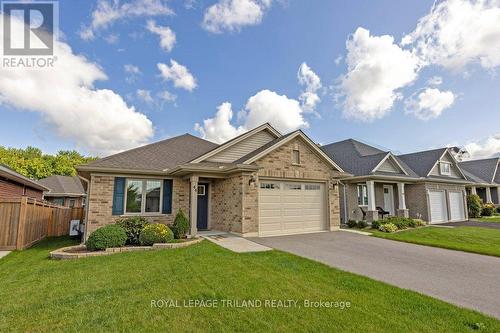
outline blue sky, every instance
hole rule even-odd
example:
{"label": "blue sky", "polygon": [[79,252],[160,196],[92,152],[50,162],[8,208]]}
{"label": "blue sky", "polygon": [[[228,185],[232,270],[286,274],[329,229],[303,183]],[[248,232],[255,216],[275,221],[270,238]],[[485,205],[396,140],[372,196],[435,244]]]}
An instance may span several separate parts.
{"label": "blue sky", "polygon": [[[420,18],[439,21],[444,32],[458,22],[452,14],[465,8],[458,6],[456,1],[445,1],[431,13],[433,1],[282,1],[260,0],[185,1],[133,0],[132,7],[145,1],[174,13],[141,12],[124,6],[125,1],[59,1],[60,41],[72,48],[72,57],[83,56],[82,69],[75,65],[75,79],[87,75],[84,64],[93,65],[108,77],[101,81],[95,73],[87,87],[93,96],[96,91],[110,90],[125,102],[107,120],[110,126],[88,123],[83,114],[109,113],[116,104],[99,99],[94,103],[82,104],[78,112],[57,101],[61,96],[53,92],[47,93],[54,102],[40,110],[35,103],[20,104],[18,96],[29,98],[38,92],[20,92],[0,81],[1,145],[15,147],[36,146],[49,153],[62,149],[77,149],[85,153],[101,155],[188,132],[214,139],[213,132],[219,137],[230,138],[260,121],[277,120],[276,126],[284,131],[301,128],[317,142],[328,143],[351,137],[399,152],[408,152],[433,148],[449,144],[467,146],[475,158],[498,154],[500,147],[500,93],[500,80],[496,72],[500,61],[495,55],[500,49],[498,39],[483,44],[466,33],[457,32],[458,37],[443,37],[439,45],[417,44],[438,31],[425,31],[425,24],[410,44],[401,43],[402,38],[415,31]],[[171,69],[171,59],[185,67],[196,83],[175,86],[175,80],[162,76],[157,64],[162,63]],[[168,27],[175,35],[175,43],[170,42],[168,50],[160,45],[160,35],[148,29],[148,20],[154,20],[154,26],[163,31]],[[498,18],[499,9],[464,0],[458,2],[475,5],[469,12]],[[108,4],[118,18],[91,26],[103,5]],[[500,27],[483,24],[477,17],[470,17],[478,34],[491,37],[491,32]],[[233,116],[228,122],[202,122],[214,118],[220,105],[224,111],[231,109]],[[321,81],[320,86],[299,82],[298,72],[303,63],[307,64],[305,75]],[[74,69],[70,65],[66,70],[52,73],[47,69],[45,75],[53,79],[53,90],[58,91],[58,75],[65,76]],[[321,99],[308,108],[300,97],[306,91]],[[121,108],[127,108],[127,120],[114,124],[120,116]],[[473,49],[448,48],[463,43],[478,46]],[[175,101],[162,99],[159,94],[166,92],[176,96]],[[217,10],[228,9],[226,17],[219,17]],[[240,18],[243,10],[250,10],[243,17],[254,17],[249,21]],[[85,29],[92,31],[92,38],[83,35]],[[430,78],[437,78],[443,83],[429,83]],[[28,81],[30,72],[17,79]],[[81,128],[98,128],[90,134]],[[441,58],[443,47],[451,53]],[[127,73],[125,66],[141,72]],[[212,8],[211,21],[207,21],[208,9]],[[61,94],[72,97],[70,88]],[[202,130],[194,130],[197,122]],[[350,39],[351,49],[345,45]],[[394,42],[387,40],[392,35]]]}

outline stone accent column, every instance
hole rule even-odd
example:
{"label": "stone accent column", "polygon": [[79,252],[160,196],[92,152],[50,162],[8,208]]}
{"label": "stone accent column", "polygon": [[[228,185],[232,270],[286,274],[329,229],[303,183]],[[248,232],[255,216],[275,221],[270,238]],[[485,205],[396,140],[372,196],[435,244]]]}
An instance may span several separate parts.
{"label": "stone accent column", "polygon": [[367,186],[368,204],[368,210],[366,216],[367,221],[370,222],[378,220],[378,211],[376,210],[375,191],[374,180],[370,180],[366,182]]}
{"label": "stone accent column", "polygon": [[403,183],[399,183],[397,184],[398,188],[398,196],[399,206],[396,215],[400,217],[409,217],[409,211],[406,207],[405,196],[405,184]]}
{"label": "stone accent column", "polygon": [[197,176],[191,176],[190,179],[190,224],[191,222],[190,230],[190,234],[192,237],[196,236],[197,232],[197,197],[198,193],[197,192],[199,177]]}
{"label": "stone accent column", "polygon": [[490,187],[486,187],[485,189],[486,195],[486,203],[492,203],[492,198],[491,191]]}
{"label": "stone accent column", "polygon": [[475,186],[472,186],[471,189],[471,194],[473,195],[477,195],[477,190]]}

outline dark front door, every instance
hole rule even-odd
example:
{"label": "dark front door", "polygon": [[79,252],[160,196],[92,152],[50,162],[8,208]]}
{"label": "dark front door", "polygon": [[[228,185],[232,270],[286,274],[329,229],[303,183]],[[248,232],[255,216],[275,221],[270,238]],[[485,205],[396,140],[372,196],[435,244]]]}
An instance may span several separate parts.
{"label": "dark front door", "polygon": [[197,230],[204,230],[208,229],[208,199],[209,183],[199,183],[198,185],[197,198],[198,196],[197,205]]}

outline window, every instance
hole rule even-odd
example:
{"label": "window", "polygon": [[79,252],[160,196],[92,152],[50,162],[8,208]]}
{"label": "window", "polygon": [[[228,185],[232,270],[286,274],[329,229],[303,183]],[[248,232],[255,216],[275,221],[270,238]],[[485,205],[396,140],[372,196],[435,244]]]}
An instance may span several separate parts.
{"label": "window", "polygon": [[451,164],[446,162],[440,162],[440,174],[443,175],[451,175]]}
{"label": "window", "polygon": [[73,208],[74,206],[75,208],[75,199],[70,199],[69,202],[69,207]]}
{"label": "window", "polygon": [[278,190],[280,189],[279,184],[271,183],[261,183],[260,186],[261,189],[278,189]]}
{"label": "window", "polygon": [[368,200],[367,187],[365,184],[361,184],[357,186],[358,201],[358,205],[361,206],[367,206],[368,204]]}
{"label": "window", "polygon": [[159,180],[149,180],[127,179],[126,186],[126,194],[125,198],[126,202],[125,207],[125,213],[160,213],[161,209],[162,182]]}
{"label": "window", "polygon": [[204,196],[205,194],[205,185],[198,185],[197,194],[200,196]]}
{"label": "window", "polygon": [[57,205],[64,206],[64,198],[53,198],[51,201],[55,204]]}
{"label": "window", "polygon": [[292,163],[295,164],[300,164],[300,154],[299,150],[293,150],[292,153]]}
{"label": "window", "polygon": [[318,184],[306,184],[305,186],[305,190],[320,190],[320,185]]}
{"label": "window", "polygon": [[288,183],[287,185],[286,183],[286,189],[291,190],[301,190],[301,185],[299,184],[295,184],[291,183],[293,184]]}

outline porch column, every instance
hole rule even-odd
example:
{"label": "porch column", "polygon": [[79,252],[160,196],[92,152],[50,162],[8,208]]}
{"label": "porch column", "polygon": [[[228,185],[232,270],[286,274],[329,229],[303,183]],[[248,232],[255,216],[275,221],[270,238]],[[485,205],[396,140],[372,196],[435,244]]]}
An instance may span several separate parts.
{"label": "porch column", "polygon": [[471,194],[473,195],[477,195],[477,191],[475,186],[472,186],[471,189]]}
{"label": "porch column", "polygon": [[367,186],[368,206],[368,210],[366,216],[368,222],[370,222],[378,220],[378,211],[376,210],[375,191],[374,180],[370,180],[366,182]]}
{"label": "porch column", "polygon": [[397,216],[404,217],[409,217],[409,211],[406,207],[405,196],[405,184],[403,183],[397,183],[398,189],[398,196],[399,206],[397,212]]}
{"label": "porch column", "polygon": [[191,176],[190,179],[190,224],[191,222],[190,229],[190,235],[194,237],[197,233],[197,204],[198,198],[197,193],[199,177],[197,176]]}
{"label": "porch column", "polygon": [[498,187],[497,188],[497,202],[500,206],[500,186]]}
{"label": "porch column", "polygon": [[492,203],[492,200],[491,191],[490,187],[486,187],[485,189],[486,193],[486,203]]}

